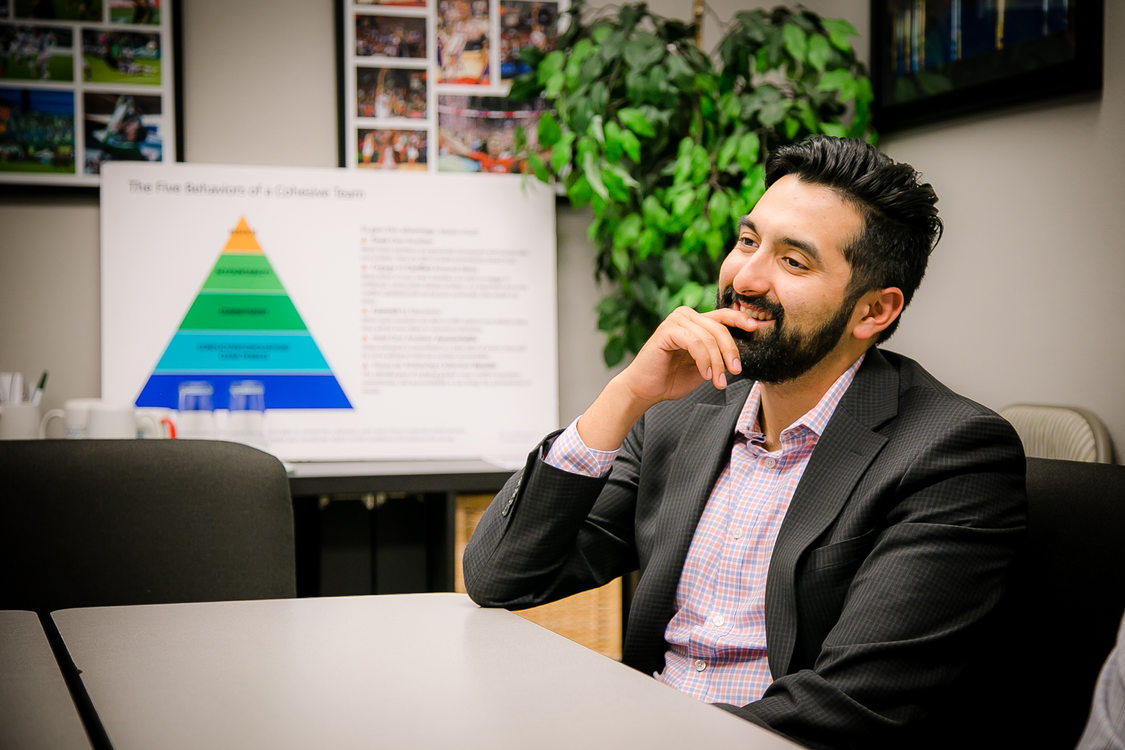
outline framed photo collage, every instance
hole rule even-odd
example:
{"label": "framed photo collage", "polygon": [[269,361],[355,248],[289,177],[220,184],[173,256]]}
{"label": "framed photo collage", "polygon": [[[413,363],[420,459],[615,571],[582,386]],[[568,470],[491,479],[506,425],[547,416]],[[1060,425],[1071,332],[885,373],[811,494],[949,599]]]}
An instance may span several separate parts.
{"label": "framed photo collage", "polygon": [[178,117],[175,84],[173,0],[0,0],[0,183],[85,186],[98,186],[101,165],[110,160],[169,162],[176,161]]}
{"label": "framed photo collage", "polygon": [[515,128],[521,124],[532,143],[539,116],[546,106],[542,101],[515,101],[506,96],[513,78],[522,71],[517,52],[531,45],[545,51],[554,50],[565,0],[338,0],[340,46],[340,165],[358,169],[390,169],[439,172],[513,173],[522,171],[514,152]]}

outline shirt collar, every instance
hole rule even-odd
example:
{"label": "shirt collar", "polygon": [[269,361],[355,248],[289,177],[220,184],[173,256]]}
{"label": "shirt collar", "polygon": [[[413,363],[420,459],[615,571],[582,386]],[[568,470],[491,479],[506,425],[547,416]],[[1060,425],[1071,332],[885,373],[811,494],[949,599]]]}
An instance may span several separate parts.
{"label": "shirt collar", "polygon": [[[806,428],[819,438],[846,391],[853,381],[857,372],[865,357],[865,352],[847,369],[839,377],[825,393],[817,404],[782,432],[783,436],[790,431],[802,427]],[[761,398],[761,383],[757,381],[753,384],[736,424],[736,431],[751,440],[763,437],[758,420]]]}

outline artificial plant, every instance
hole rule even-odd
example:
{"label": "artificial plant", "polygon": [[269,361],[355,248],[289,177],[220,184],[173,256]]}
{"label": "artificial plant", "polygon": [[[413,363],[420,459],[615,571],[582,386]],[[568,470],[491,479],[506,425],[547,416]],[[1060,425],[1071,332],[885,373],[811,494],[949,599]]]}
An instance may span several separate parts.
{"label": "artificial plant", "polygon": [[549,105],[534,134],[517,133],[517,146],[525,151],[527,168],[542,180],[560,182],[572,206],[592,206],[594,218],[588,232],[597,249],[596,276],[609,281],[609,292],[598,305],[598,327],[608,335],[603,358],[611,367],[640,348],[663,318],[680,304],[706,310],[713,307],[718,266],[736,236],[737,222],[764,193],[764,162],[770,149],[817,133],[873,139],[869,116],[873,90],[849,40],[856,32],[845,20],[823,19],[806,9],[785,7],[736,13],[713,54],[705,54],[693,43],[694,26],[658,16],[641,3],[594,10],[578,0],[570,6],[556,49],[546,54],[530,47],[519,54],[530,70],[514,80],[511,95],[516,98],[543,97]]}

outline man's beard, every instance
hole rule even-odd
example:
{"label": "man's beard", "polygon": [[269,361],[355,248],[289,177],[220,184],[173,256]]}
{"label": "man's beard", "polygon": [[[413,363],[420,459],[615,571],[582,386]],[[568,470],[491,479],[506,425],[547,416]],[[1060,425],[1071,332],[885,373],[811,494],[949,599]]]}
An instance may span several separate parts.
{"label": "man's beard", "polygon": [[739,301],[769,314],[773,321],[772,331],[746,331],[739,328],[728,327],[739,349],[742,372],[747,377],[767,383],[780,383],[800,377],[825,358],[841,339],[848,326],[855,301],[850,295],[835,315],[822,323],[813,333],[807,334],[786,328],[784,307],[763,295],[749,296],[738,294],[729,286],[719,292],[717,303],[718,308],[729,308]]}

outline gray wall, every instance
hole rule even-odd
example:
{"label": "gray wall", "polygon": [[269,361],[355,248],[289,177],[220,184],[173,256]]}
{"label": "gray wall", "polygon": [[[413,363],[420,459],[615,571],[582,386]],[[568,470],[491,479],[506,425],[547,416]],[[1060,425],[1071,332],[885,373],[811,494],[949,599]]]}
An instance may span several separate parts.
{"label": "gray wall", "polygon": [[[1125,255],[1119,247],[1125,227],[1125,46],[1107,45],[1104,93],[1099,100],[1060,101],[961,119],[886,137],[881,144],[893,157],[915,164],[938,189],[947,230],[926,280],[890,346],[919,359],[950,386],[994,408],[1020,400],[1080,404],[1100,414],[1125,453],[1125,402],[1120,385],[1125,367],[1125,347],[1117,327],[1125,317]],[[192,0],[184,6],[184,133],[186,158],[192,162],[332,167],[337,163],[333,11],[331,2]],[[51,371],[44,408],[59,406],[64,398],[96,394],[100,391],[98,209],[96,195],[6,195],[0,208],[0,370]],[[565,423],[579,413],[606,380],[592,309],[599,295],[592,278],[592,250],[585,237],[586,213],[559,208],[560,416]],[[867,47],[867,0],[805,0],[818,13],[848,18],[861,33],[860,47]],[[705,47],[718,39],[718,22],[748,4],[722,0],[705,19]],[[1106,6],[1106,39],[1125,36],[1125,4],[1110,2]],[[650,2],[656,12],[687,17],[687,0]],[[139,312],[146,294],[138,293]]]}

